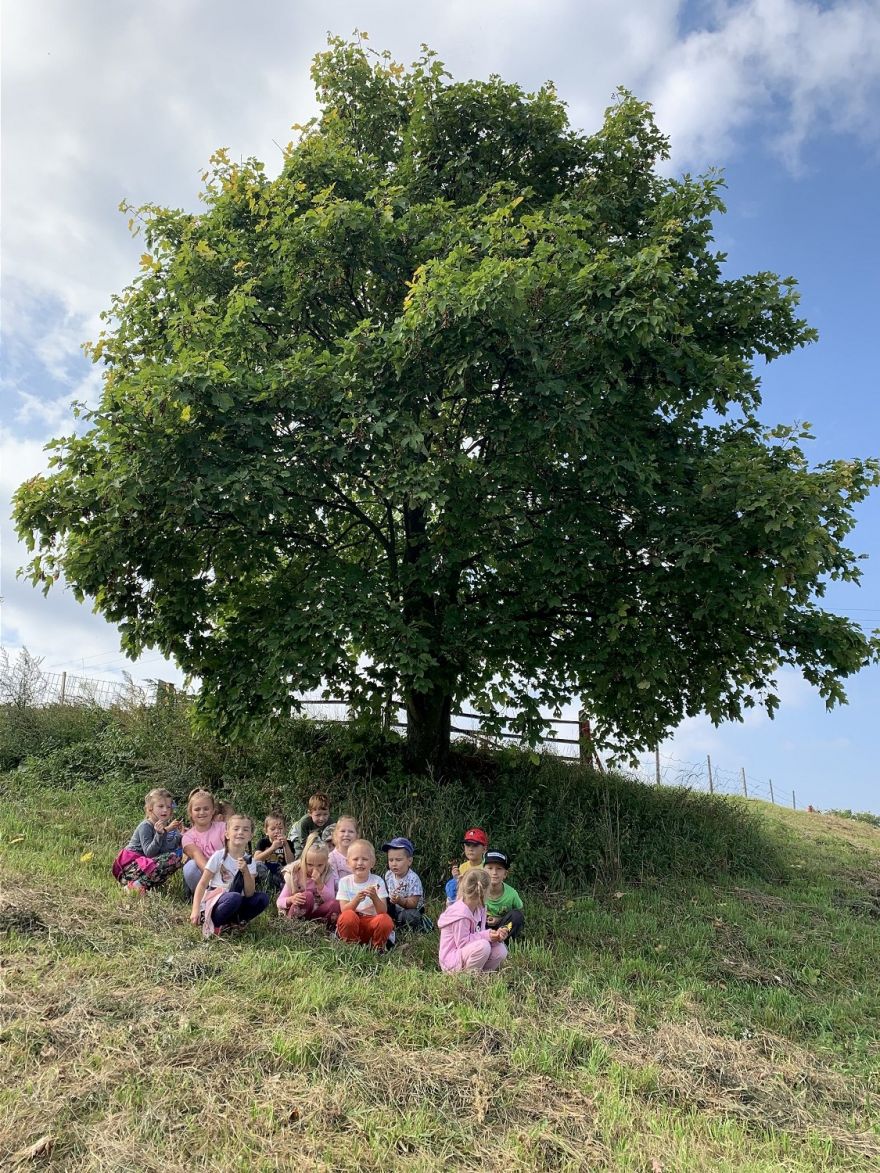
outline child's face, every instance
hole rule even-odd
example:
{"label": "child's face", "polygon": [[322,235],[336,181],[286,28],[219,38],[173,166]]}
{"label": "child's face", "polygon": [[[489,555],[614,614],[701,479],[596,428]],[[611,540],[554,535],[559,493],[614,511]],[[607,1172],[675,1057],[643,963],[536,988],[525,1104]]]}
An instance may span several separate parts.
{"label": "child's face", "polygon": [[396,878],[402,878],[409,872],[411,865],[411,858],[404,848],[394,848],[387,851],[388,868]]}
{"label": "child's face", "polygon": [[149,809],[149,815],[153,822],[161,822],[166,823],[171,819],[173,803],[170,798],[159,797],[153,800]]}
{"label": "child's face", "polygon": [[492,886],[496,890],[502,886],[508,873],[506,869],[500,863],[492,862],[484,866],[490,877]]}
{"label": "child's face", "polygon": [[318,880],[322,877],[326,867],[327,861],[326,857],[323,853],[315,852],[309,852],[306,859],[306,869],[308,877],[313,880]]}
{"label": "child's face", "polygon": [[342,854],[346,854],[348,848],[357,837],[357,828],[354,822],[349,819],[344,819],[337,823],[333,836],[334,845]]}
{"label": "child's face", "polygon": [[267,818],[264,823],[264,830],[267,837],[272,841],[286,836],[286,826],[282,820],[273,818]]}
{"label": "child's face", "polygon": [[485,849],[481,844],[465,842],[463,847],[465,859],[472,864],[476,864],[482,861]]}
{"label": "child's face", "polygon": [[190,805],[190,815],[193,825],[199,828],[203,828],[209,826],[213,819],[215,811],[214,804],[211,798],[207,795],[199,795],[194,798]]}
{"label": "child's face", "polygon": [[357,882],[363,882],[369,875],[375,858],[365,845],[356,842],[347,855],[347,861]]}
{"label": "child's face", "polygon": [[252,834],[252,826],[248,820],[242,819],[234,819],[227,823],[227,837],[230,851],[237,855],[242,854]]}
{"label": "child's face", "polygon": [[328,807],[324,806],[317,806],[309,809],[309,814],[315,826],[321,828],[327,825],[330,815],[330,811]]}

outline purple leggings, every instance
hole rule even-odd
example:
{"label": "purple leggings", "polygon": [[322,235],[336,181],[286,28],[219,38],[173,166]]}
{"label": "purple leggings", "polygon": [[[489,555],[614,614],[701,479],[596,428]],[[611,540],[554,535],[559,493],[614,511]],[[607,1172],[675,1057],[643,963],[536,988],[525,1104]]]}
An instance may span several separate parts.
{"label": "purple leggings", "polygon": [[211,909],[211,918],[215,926],[223,926],[232,922],[245,923],[249,922],[266,910],[269,902],[269,895],[264,892],[257,892],[252,896],[246,896],[240,893],[232,892],[226,892],[216,900]]}

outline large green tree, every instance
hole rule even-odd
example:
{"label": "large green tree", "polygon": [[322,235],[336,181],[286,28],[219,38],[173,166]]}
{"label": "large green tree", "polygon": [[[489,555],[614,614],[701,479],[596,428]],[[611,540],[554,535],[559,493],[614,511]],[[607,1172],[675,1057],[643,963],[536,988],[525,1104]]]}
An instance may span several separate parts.
{"label": "large green tree", "polygon": [[531,95],[501,79],[454,84],[430,52],[408,70],[361,44],[332,39],[312,68],[322,112],[287,149],[279,177],[269,180],[259,162],[213,157],[200,213],[146,206],[132,215],[146,242],[140,273],[113,302],[106,330],[89,350],[104,369],[104,394],[78,434],[55,441],[52,472],[23,484],[16,497],[16,522],[36,553],[27,571],[46,586],[60,576],[118,627],[129,655],[156,646],[202,680],[199,707],[230,734],[288,705],[291,692],[325,684],[367,712],[402,694],[414,760],[438,763],[448,745],[450,713],[465,697],[489,715],[512,705],[520,732],[536,735],[542,707],[556,707],[576,692],[586,697],[599,734],[632,749],[655,743],[687,714],[736,719],[755,702],[775,709],[774,672],[795,664],[830,703],[844,699],[840,681],[877,654],[856,626],[816,605],[828,578],[857,579],[857,559],[844,545],[856,504],[879,478],[875,462],[835,461],[810,469],[799,445],[802,429],[762,427],[756,360],[770,360],[814,338],[797,314],[794,284],[769,273],[729,278],[712,243],[712,217],[722,212],[718,176],[667,180],[656,169],[668,150],[648,107],[622,91],[594,136],[574,133],[551,85]]}

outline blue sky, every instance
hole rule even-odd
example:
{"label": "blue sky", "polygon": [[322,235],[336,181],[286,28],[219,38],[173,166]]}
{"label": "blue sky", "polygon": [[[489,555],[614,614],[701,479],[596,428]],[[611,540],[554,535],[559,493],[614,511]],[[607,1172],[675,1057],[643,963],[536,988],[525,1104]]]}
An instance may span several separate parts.
{"label": "blue sky", "polygon": [[[880,0],[745,0],[683,4],[670,0],[450,0],[445,4],[377,0],[372,4],[269,0],[159,0],[140,7],[109,0],[32,0],[3,8],[3,341],[1,442],[3,645],[11,652],[24,645],[50,669],[112,679],[125,668],[138,677],[176,677],[156,653],[131,666],[121,656],[115,631],[57,587],[45,598],[14,575],[24,558],[8,520],[7,498],[17,484],[45,467],[44,442],[70,428],[69,402],[98,396],[97,375],[78,348],[97,333],[97,314],[136,271],[139,250],[116,207],[122,198],[196,208],[200,171],[215,148],[227,145],[233,157],[255,155],[276,169],[292,124],[314,111],[307,65],[330,29],[343,34],[364,27],[372,44],[408,62],[427,41],[458,78],[498,73],[529,88],[554,79],[576,126],[593,129],[619,83],[654,103],[661,128],[673,138],[672,172],[724,168],[729,211],[716,228],[732,274],[766,268],[799,279],[804,314],[820,333],[820,343],[765,369],[763,417],[771,422],[811,421],[816,437],[808,452],[814,460],[880,454],[880,404],[876,345],[880,258],[876,195],[880,187]],[[774,722],[755,714],[741,727],[690,720],[662,748],[663,769],[673,778],[682,763],[712,761],[733,780],[742,767],[757,793],[772,779],[778,797],[796,790],[799,805],[880,810],[880,668],[872,668],[849,682],[850,705],[830,713],[797,674],[781,676],[782,707]],[[850,545],[866,555],[863,584],[830,589],[826,604],[871,628],[880,626],[880,493],[862,507]]]}

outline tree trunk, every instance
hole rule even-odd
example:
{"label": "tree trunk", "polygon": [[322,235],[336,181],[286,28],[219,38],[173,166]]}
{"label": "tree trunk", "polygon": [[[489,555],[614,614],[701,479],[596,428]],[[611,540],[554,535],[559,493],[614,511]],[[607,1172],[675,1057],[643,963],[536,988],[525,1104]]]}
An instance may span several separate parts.
{"label": "tree trunk", "polygon": [[438,772],[444,767],[450,746],[451,695],[440,688],[429,692],[408,690],[405,697],[407,713],[407,738],[406,749],[408,763],[411,769]]}
{"label": "tree trunk", "polygon": [[432,686],[425,690],[403,686],[407,713],[407,761],[410,769],[438,773],[447,761],[450,739],[452,684],[455,677],[443,652],[442,629],[442,607],[455,599],[455,585],[447,582],[445,591],[437,579],[436,569],[432,563],[425,507],[407,504],[403,511],[406,540],[403,553],[404,583],[402,593],[402,608],[405,622],[424,635],[435,656],[436,664],[431,673]]}

